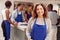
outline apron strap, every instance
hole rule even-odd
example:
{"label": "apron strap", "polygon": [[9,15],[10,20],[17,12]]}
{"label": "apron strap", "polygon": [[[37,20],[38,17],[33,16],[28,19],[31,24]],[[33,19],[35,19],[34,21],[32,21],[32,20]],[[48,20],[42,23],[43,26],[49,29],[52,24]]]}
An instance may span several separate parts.
{"label": "apron strap", "polygon": [[46,26],[46,22],[44,17],[44,23]]}
{"label": "apron strap", "polygon": [[[43,17],[44,23],[46,25],[45,17],[44,19]],[[37,19],[36,17],[34,24],[35,22],[36,24]]]}
{"label": "apron strap", "polygon": [[[18,9],[17,11],[17,16],[18,14]],[[21,13],[22,15],[22,10]]]}
{"label": "apron strap", "polygon": [[34,22],[34,25],[36,23],[37,19],[37,17]]}

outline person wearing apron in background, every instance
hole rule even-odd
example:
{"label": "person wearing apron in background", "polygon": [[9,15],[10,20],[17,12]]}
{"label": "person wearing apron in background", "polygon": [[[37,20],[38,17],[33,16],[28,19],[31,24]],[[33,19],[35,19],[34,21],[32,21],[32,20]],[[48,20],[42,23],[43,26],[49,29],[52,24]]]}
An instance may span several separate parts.
{"label": "person wearing apron in background", "polygon": [[3,20],[2,25],[3,35],[5,38],[5,40],[9,40],[10,38],[10,24],[15,25],[13,26],[17,26],[13,23],[12,23],[9,16],[10,16],[10,11],[9,10],[12,4],[10,1],[6,1],[5,4],[5,6],[6,8],[2,10],[2,14]]}
{"label": "person wearing apron in background", "polygon": [[11,17],[11,21],[17,25],[18,25],[18,22],[23,22],[23,11],[22,13],[23,6],[20,2],[19,4],[18,2],[17,9],[14,10]]}
{"label": "person wearing apron in background", "polygon": [[29,23],[28,21],[28,26],[26,30],[26,35],[28,39],[29,40],[52,40],[52,28],[51,21],[48,17],[47,15],[47,11],[46,7],[42,4],[36,4],[34,11],[34,16],[30,18]]}
{"label": "person wearing apron in background", "polygon": [[33,5],[29,4],[27,4],[27,9],[24,14],[25,18],[25,20],[27,23],[30,18],[31,16],[32,18],[32,15]]}
{"label": "person wearing apron in background", "polygon": [[58,13],[54,12],[53,9],[53,4],[50,4],[46,7],[48,7],[48,16],[51,20],[52,26],[53,30],[52,28],[53,34],[53,40],[57,40],[57,25],[56,27],[57,20],[59,17]]}

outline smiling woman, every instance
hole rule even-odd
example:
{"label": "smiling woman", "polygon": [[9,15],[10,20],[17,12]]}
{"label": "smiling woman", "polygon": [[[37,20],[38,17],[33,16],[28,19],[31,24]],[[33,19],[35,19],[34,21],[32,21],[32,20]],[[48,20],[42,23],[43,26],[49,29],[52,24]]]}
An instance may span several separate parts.
{"label": "smiling woman", "polygon": [[[47,15],[47,11],[46,7],[42,4],[36,4],[34,11],[35,16],[34,14],[33,18],[32,16],[28,23],[28,27],[26,31],[26,33],[28,40],[52,40],[52,35],[51,37],[52,33],[52,28],[51,21],[48,17]],[[36,34],[37,34],[37,35],[36,36]]]}

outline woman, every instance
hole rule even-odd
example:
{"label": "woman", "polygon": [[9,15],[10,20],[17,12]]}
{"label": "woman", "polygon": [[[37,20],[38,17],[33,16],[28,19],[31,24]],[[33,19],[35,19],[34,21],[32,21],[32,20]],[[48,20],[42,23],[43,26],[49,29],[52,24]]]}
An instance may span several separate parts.
{"label": "woman", "polygon": [[2,26],[3,31],[3,35],[5,38],[5,40],[9,40],[10,38],[10,24],[13,24],[14,26],[18,26],[11,22],[11,21],[9,16],[10,12],[9,10],[12,4],[10,1],[6,1],[5,4],[6,8],[2,10],[2,15],[3,19]]}
{"label": "woman", "polygon": [[24,21],[23,18],[23,14],[22,10],[23,8],[23,4],[19,3],[18,2],[17,9],[14,10],[11,17],[11,21],[17,25],[18,25],[19,22],[23,22]]}
{"label": "woman", "polygon": [[52,40],[52,29],[51,22],[47,15],[47,11],[45,6],[42,4],[38,4],[35,6],[34,15],[32,18],[31,17],[28,23],[28,27],[26,31],[26,34],[28,38],[28,40]]}
{"label": "woman", "polygon": [[32,17],[32,13],[33,7],[31,4],[28,4],[27,7],[27,9],[24,14],[25,17],[25,21],[28,22],[28,20]]}

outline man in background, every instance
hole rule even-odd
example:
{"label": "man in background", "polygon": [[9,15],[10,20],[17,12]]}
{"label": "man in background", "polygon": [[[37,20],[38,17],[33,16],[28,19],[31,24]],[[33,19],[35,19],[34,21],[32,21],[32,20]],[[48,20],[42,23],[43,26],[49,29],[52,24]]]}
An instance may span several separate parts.
{"label": "man in background", "polygon": [[54,5],[50,4],[48,6],[48,16],[51,20],[52,26],[53,30],[52,28],[53,33],[52,38],[53,36],[52,40],[57,40],[57,28],[56,24],[57,22],[57,18],[59,18],[59,17],[57,13],[53,11],[53,6]]}

